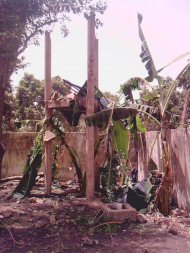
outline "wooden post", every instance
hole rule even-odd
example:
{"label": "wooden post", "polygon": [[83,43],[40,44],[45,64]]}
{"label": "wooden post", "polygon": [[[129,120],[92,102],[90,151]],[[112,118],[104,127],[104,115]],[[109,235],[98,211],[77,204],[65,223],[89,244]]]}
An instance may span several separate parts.
{"label": "wooden post", "polygon": [[[46,120],[49,120],[51,116],[51,112],[49,108],[48,109],[48,105],[47,101],[50,100],[51,96],[51,40],[49,32],[45,32],[45,85],[44,90],[45,110],[45,116]],[[49,194],[51,193],[52,177],[52,141],[49,141],[44,143],[45,147],[45,194]],[[46,129],[47,131],[48,129],[48,125]]]}
{"label": "wooden post", "polygon": [[[94,96],[95,74],[95,16],[93,15],[88,21],[88,70],[87,91],[87,104],[86,115],[89,116],[93,114],[94,112]],[[86,135],[86,180],[87,178],[86,187],[86,194],[87,200],[92,201],[94,200],[94,188],[95,182],[94,177],[95,179],[94,170],[94,127],[92,126],[87,126]]]}

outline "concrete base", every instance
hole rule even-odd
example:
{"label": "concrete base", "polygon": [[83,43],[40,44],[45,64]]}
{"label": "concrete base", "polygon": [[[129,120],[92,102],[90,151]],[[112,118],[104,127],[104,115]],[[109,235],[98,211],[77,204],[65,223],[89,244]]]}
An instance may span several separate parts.
{"label": "concrete base", "polygon": [[128,204],[114,203],[113,204],[109,204],[105,205],[104,210],[105,208],[105,217],[107,220],[119,222],[125,222],[123,221],[127,220],[134,222],[139,220],[138,219],[137,214],[138,214],[136,210]]}

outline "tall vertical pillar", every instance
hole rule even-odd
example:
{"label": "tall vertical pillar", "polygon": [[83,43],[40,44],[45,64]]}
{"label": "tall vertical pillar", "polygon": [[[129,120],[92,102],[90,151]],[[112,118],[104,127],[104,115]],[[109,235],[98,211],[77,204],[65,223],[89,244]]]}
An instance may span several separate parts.
{"label": "tall vertical pillar", "polygon": [[[51,118],[51,112],[49,108],[48,109],[48,105],[47,101],[51,99],[51,41],[50,34],[49,32],[45,32],[45,85],[44,90],[45,110],[45,119],[48,120]],[[49,194],[51,193],[52,177],[52,142],[51,140],[49,141],[44,142],[45,150],[45,194]],[[46,130],[48,130],[50,128],[47,126]]]}
{"label": "tall vertical pillar", "polygon": [[[95,67],[94,65],[95,71],[95,88],[98,88],[99,86],[99,66],[98,64],[99,60],[98,55],[99,57],[99,53],[98,50],[99,52],[98,42],[99,42],[97,38],[95,38]],[[97,158],[97,155],[95,158],[95,164],[94,162],[95,169],[94,167],[95,173],[95,189],[97,189],[98,191],[99,185],[99,166]],[[98,140],[99,132],[99,131],[98,127],[95,127],[94,130],[94,143],[96,144]]]}
{"label": "tall vertical pillar", "polygon": [[95,59],[95,65],[94,63],[95,67],[94,65],[95,73],[95,84],[94,84],[97,89],[99,86],[99,63],[98,65],[99,61],[99,42],[97,38],[95,38],[95,47],[94,45],[95,49],[95,57],[94,55]]}
{"label": "tall vertical pillar", "polygon": [[[86,115],[89,116],[93,114],[94,114],[94,88],[96,79],[95,76],[95,17],[93,14],[90,19],[88,21],[88,70],[87,91],[87,102]],[[87,126],[86,133],[86,180],[87,178],[86,187],[86,194],[87,200],[92,201],[94,200],[94,188],[95,182],[94,177],[95,179],[94,164],[94,127],[92,126]]]}

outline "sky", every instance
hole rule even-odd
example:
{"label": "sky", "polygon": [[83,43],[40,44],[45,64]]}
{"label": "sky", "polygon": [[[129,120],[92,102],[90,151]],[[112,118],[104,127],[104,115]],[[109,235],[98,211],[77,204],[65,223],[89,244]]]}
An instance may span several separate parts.
{"label": "sky", "polygon": [[[178,56],[190,51],[190,34],[189,30],[190,24],[190,0],[107,0],[108,7],[104,15],[99,16],[104,25],[96,31],[96,36],[99,41],[99,88],[103,91],[109,91],[112,93],[116,93],[121,85],[129,79],[137,76],[143,78],[147,76],[147,72],[139,56],[141,52],[141,42],[138,34],[137,11],[143,15],[142,28],[157,70],[159,69]],[[71,21],[67,24],[70,31],[69,36],[65,38],[61,35],[59,27],[57,25],[51,34],[52,48],[52,77],[58,75],[80,86],[82,86],[87,78],[87,21],[81,16],[77,16],[71,15]],[[13,84],[15,87],[23,76],[25,72],[33,74],[37,78],[44,79],[44,35],[40,39],[40,46],[31,45],[24,51],[25,62],[29,63],[27,67],[11,77]],[[190,54],[189,56],[167,68],[161,74],[164,76],[170,76],[174,79],[186,64],[188,59],[190,59]]]}

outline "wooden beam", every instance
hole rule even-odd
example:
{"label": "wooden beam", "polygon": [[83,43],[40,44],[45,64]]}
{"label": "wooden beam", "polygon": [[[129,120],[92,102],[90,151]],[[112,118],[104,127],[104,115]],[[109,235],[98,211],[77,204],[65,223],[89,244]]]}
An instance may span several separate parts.
{"label": "wooden beam", "polygon": [[62,108],[69,108],[70,104],[70,101],[68,100],[55,100],[57,101],[53,100],[49,100],[45,101],[47,102],[47,108],[51,109]]}
{"label": "wooden beam", "polygon": [[[94,96],[95,74],[95,16],[93,15],[88,21],[88,70],[87,91],[87,104],[86,115],[89,116],[93,114],[94,112]],[[94,127],[92,126],[87,126],[86,135],[86,176],[87,180],[86,185],[86,194],[87,200],[92,201],[94,200],[94,188],[95,182],[94,177],[95,179],[94,170]]]}
{"label": "wooden beam", "polygon": [[[45,87],[44,91],[45,109],[45,116],[46,120],[50,119],[51,117],[51,111],[48,107],[48,105],[47,101],[50,100],[51,96],[51,41],[50,34],[49,32],[45,32]],[[44,147],[45,145],[45,194],[49,194],[51,193],[52,177],[52,141],[47,141],[49,142],[45,142]],[[49,129],[50,131],[49,127],[47,127],[47,131]]]}

